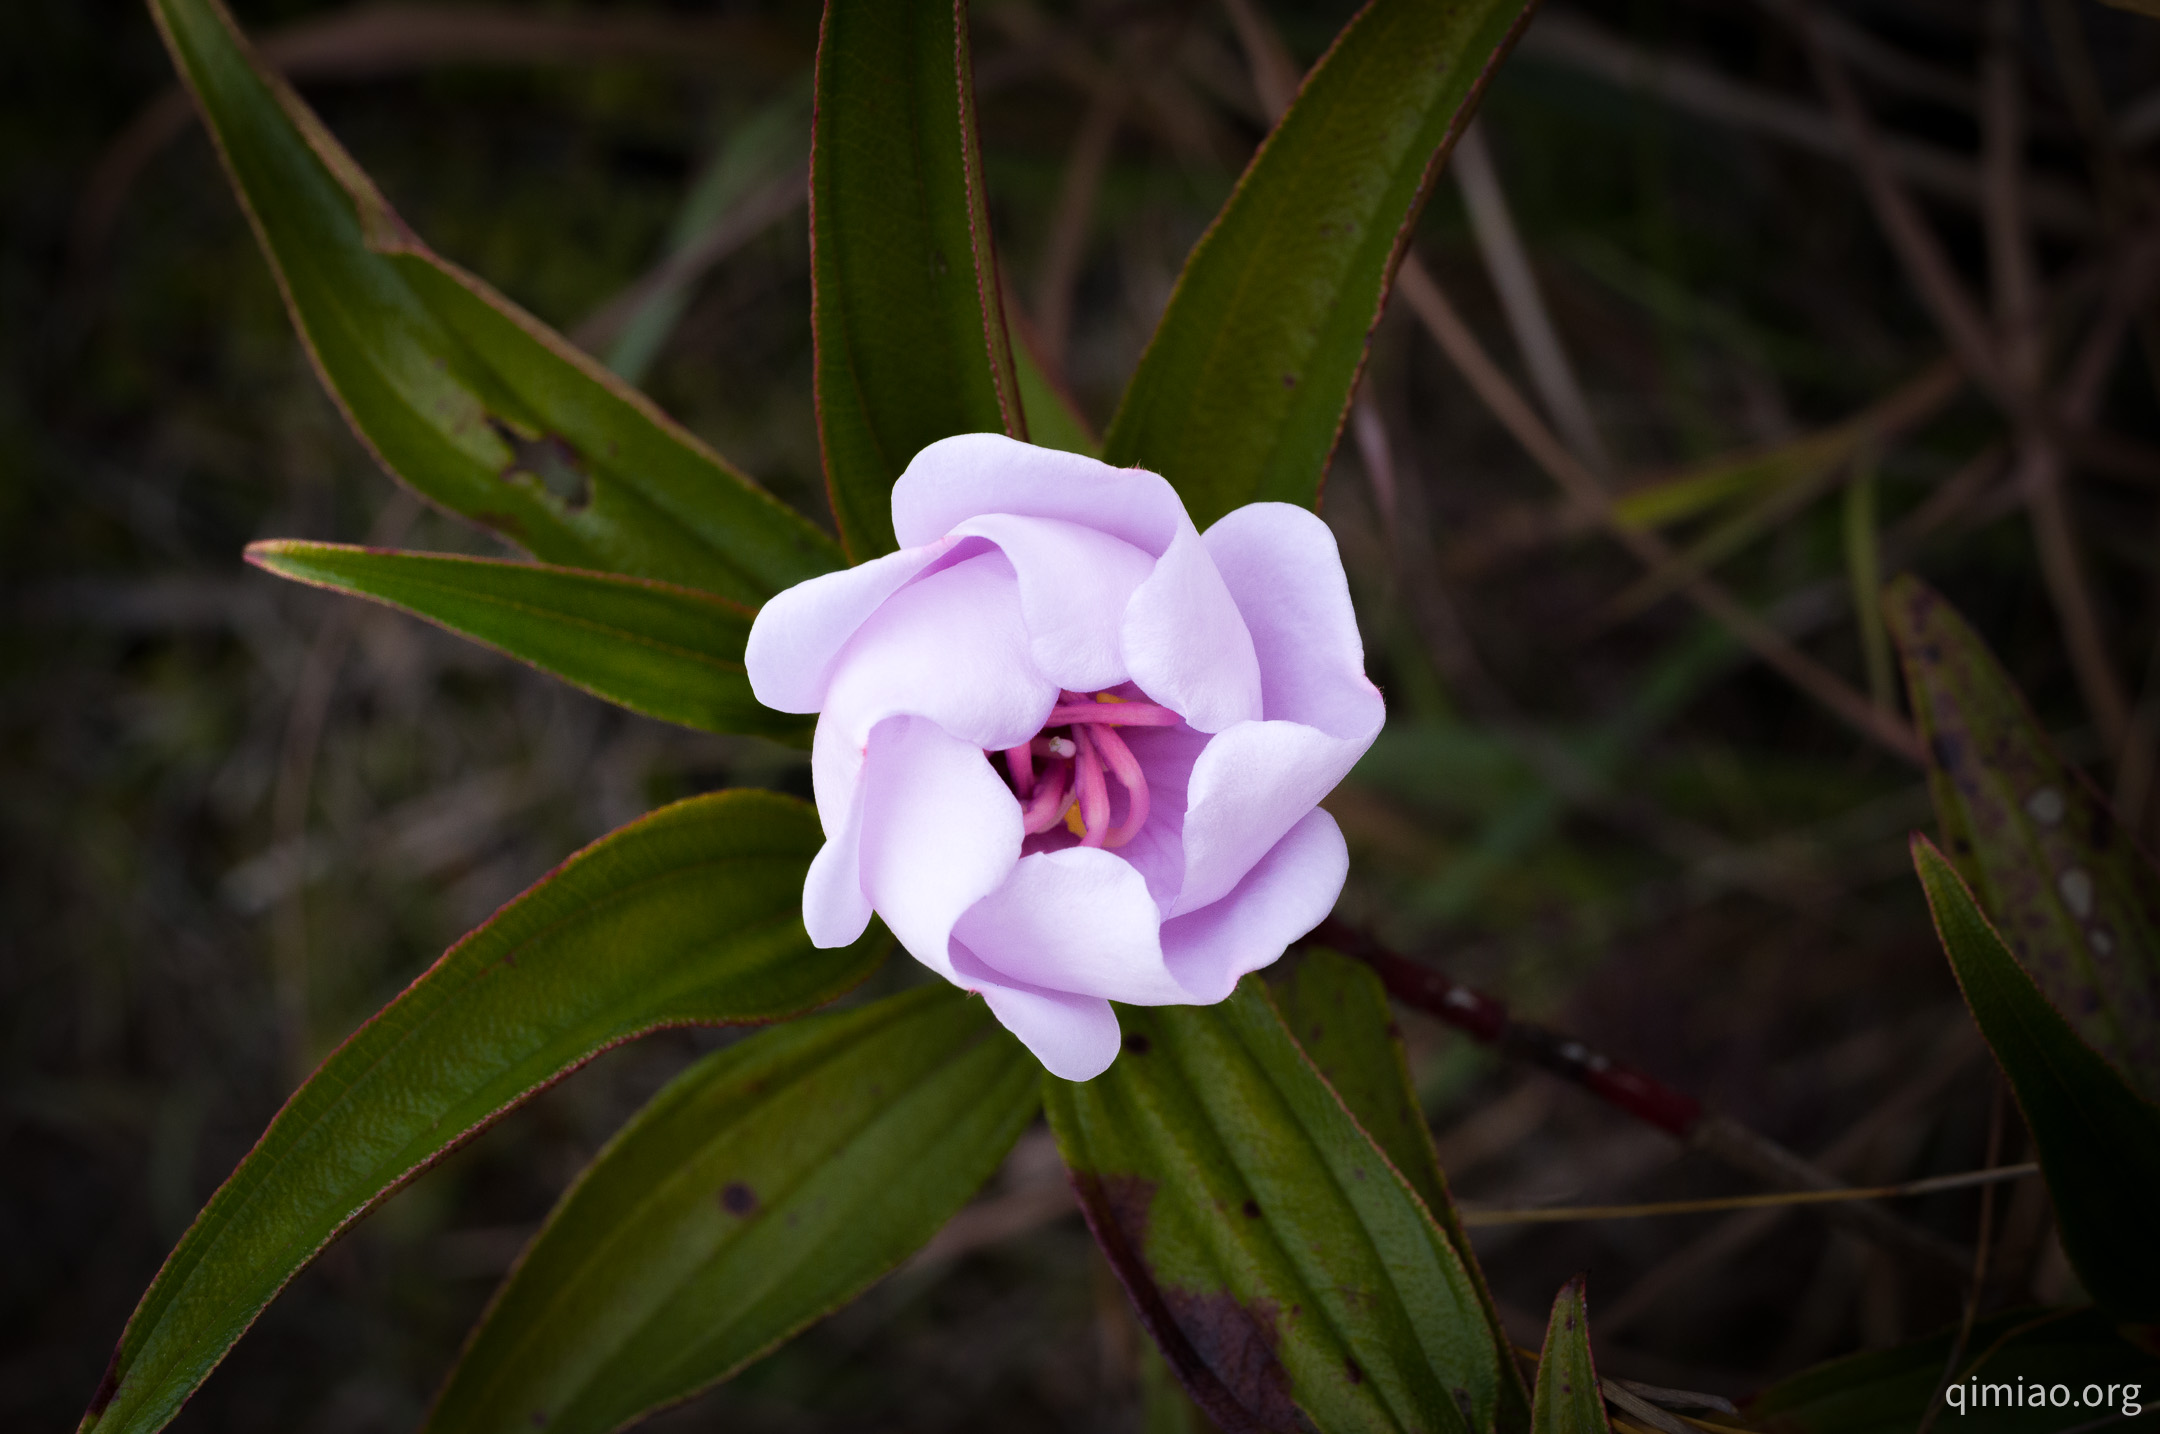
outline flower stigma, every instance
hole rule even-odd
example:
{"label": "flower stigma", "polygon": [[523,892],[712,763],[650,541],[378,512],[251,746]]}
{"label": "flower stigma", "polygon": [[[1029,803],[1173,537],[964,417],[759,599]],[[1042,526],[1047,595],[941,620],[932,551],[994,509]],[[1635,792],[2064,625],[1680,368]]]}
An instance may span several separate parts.
{"label": "flower stigma", "polygon": [[[1063,823],[1084,847],[1115,849],[1129,843],[1146,821],[1150,810],[1150,791],[1140,763],[1118,731],[1119,727],[1169,727],[1182,721],[1178,714],[1157,704],[1126,699],[1105,691],[1091,694],[1063,691],[1039,734],[1030,741],[1004,750],[1003,755],[1007,778],[1022,806],[1024,834],[1039,835]],[[1111,779],[1126,791],[1127,807],[1124,822],[1111,825]]]}

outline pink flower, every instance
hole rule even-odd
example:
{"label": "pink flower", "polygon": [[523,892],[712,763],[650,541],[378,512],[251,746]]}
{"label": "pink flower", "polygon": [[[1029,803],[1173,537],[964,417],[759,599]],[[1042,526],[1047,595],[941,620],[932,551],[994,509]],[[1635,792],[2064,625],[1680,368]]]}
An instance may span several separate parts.
{"label": "pink flower", "polygon": [[1347,847],[1333,819],[1316,807],[1378,735],[1384,702],[1368,678],[1341,561],[1328,528],[1309,511],[1276,502],[1247,505],[1200,534],[1162,477],[981,433],[944,439],[919,453],[893,489],[897,553],[798,585],[767,603],[748,638],[747,669],[757,698],[780,711],[819,714],[812,755],[816,801],[827,839],[804,885],[804,923],[820,947],[854,941],[876,911],[915,958],[961,988],[977,992],[1054,1075],[1082,1081],[1108,1068],[1120,1045],[1111,1004],[1215,1004],[1329,913],[1347,875]]}

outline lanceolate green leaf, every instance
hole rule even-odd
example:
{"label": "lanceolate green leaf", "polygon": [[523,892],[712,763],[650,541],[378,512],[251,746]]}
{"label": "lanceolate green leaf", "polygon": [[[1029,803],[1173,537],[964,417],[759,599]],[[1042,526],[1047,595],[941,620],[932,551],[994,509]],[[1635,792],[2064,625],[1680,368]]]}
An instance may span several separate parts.
{"label": "lanceolate green leaf", "polygon": [[762,1033],[707,1058],[672,1082],[602,1151],[554,1212],[492,1304],[426,1426],[434,1434],[597,1434],[720,1380],[857,1293],[927,1240],[994,1170],[1040,1105],[1039,1067],[977,1001],[941,982],[855,1010],[810,1018]]}
{"label": "lanceolate green leaf", "polygon": [[1535,1389],[1532,1434],[1610,1434],[1611,1427],[1604,1408],[1589,1341],[1584,1283],[1580,1276],[1563,1287],[1554,1301],[1541,1353]]}
{"label": "lanceolate green leaf", "polygon": [[1912,852],[1940,937],[1975,1019],[2010,1081],[2034,1140],[2055,1206],[2064,1250],[2093,1298],[2124,1319],[2160,1323],[2160,1238],[2154,1237],[2154,1211],[2160,1208],[2160,1107],[2136,1093],[2113,1067],[2084,1042],[2010,953],[1946,858],[1924,836],[1914,835]]}
{"label": "lanceolate green leaf", "polygon": [[1929,779],[1944,844],[1978,892],[2021,964],[2082,1037],[2149,1098],[2160,1100],[2160,876],[2099,794],[2059,757],[2020,694],[1978,636],[1940,595],[1908,575],[1886,588],[1883,615],[1901,654],[1914,716],[1930,752]]}
{"label": "lanceolate green leaf", "polygon": [[675,803],[595,843],[468,936],[342,1045],[289,1100],[252,1152],[210,1200],[137,1308],[82,1427],[103,1434],[136,1434],[163,1426],[282,1286],[334,1236],[408,1178],[521,1101],[605,1049],[665,1025],[771,1022],[823,1004],[869,974],[882,953],[875,938],[836,951],[811,948],[800,921],[800,884],[822,837],[814,811],[779,794],[736,790]]}
{"label": "lanceolate green leaf", "polygon": [[938,439],[964,432],[1026,433],[1002,311],[976,138],[964,0],[828,0],[818,52],[811,178],[816,397],[828,489],[844,545],[855,562],[892,550],[890,486],[917,451]]}
{"label": "lanceolate green leaf", "polygon": [[1361,1126],[1409,1182],[1448,1237],[1475,1285],[1502,1373],[1499,1428],[1519,1428],[1528,1420],[1529,1398],[1474,1252],[1451,1200],[1430,1132],[1411,1085],[1401,1039],[1383,986],[1370,967],[1328,948],[1311,947],[1285,964],[1273,993],[1282,1016],[1298,1043]]}
{"label": "lanceolate green leaf", "polygon": [[1256,977],[1248,977],[1228,1001],[1213,1008],[1121,1008],[1126,1050],[1107,1073],[1083,1085],[1049,1080],[1045,1103],[1090,1226],[1173,1368],[1217,1426],[1230,1430],[1486,1430],[1495,1423],[1502,1378],[1474,1280],[1410,1184],[1365,1134],[1295,1043]]}
{"label": "lanceolate green leaf", "polygon": [[481,283],[430,253],[290,88],[259,66],[220,0],[150,0],[177,67],[198,102],[311,356],[356,431],[389,470],[437,503],[494,529],[547,562],[679,582],[750,603],[839,564],[836,549],[813,525],[742,476],[613,375]]}
{"label": "lanceolate green leaf", "polygon": [[1106,436],[1105,461],[1157,470],[1176,486],[1199,526],[1253,500],[1314,503],[1397,257],[1449,146],[1527,10],[1527,0],[1372,0],[1340,35],[1248,168],[1228,204],[1194,251]]}
{"label": "lanceolate green leaf", "polygon": [[757,733],[806,741],[809,722],[763,707],[751,693],[742,658],[753,611],[704,592],[649,580],[507,561],[291,541],[253,543],[246,552],[250,562],[289,579],[371,598],[419,616],[545,670],[597,696],[645,714],[708,731]]}

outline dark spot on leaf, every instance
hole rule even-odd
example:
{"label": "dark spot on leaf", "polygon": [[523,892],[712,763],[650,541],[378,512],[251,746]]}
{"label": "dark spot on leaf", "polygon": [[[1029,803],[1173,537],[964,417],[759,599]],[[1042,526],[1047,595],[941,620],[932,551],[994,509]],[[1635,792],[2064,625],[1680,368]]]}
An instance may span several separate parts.
{"label": "dark spot on leaf", "polygon": [[1275,1354],[1278,1341],[1276,1305],[1264,1298],[1245,1306],[1227,1292],[1206,1294],[1167,1288],[1162,1293],[1164,1304],[1191,1356],[1196,1359],[1218,1392],[1227,1396],[1242,1419],[1226,1418],[1209,1408],[1210,1401],[1183,1369],[1178,1371],[1201,1404],[1223,1428],[1257,1427],[1268,1430],[1296,1430],[1301,1419],[1291,1398],[1289,1375]]}
{"label": "dark spot on leaf", "polygon": [[515,515],[488,510],[476,510],[472,515],[474,521],[515,538],[522,539],[526,530],[520,519]]}
{"label": "dark spot on leaf", "polygon": [[719,1197],[722,1207],[730,1214],[740,1217],[745,1217],[755,1212],[758,1207],[757,1197],[750,1187],[741,1182],[730,1182],[721,1191]]}
{"label": "dark spot on leaf", "polygon": [[490,428],[511,449],[512,459],[499,475],[507,482],[522,476],[532,479],[570,513],[580,512],[591,502],[591,482],[576,450],[559,435],[547,434],[529,440],[499,419],[490,414],[487,420]]}
{"label": "dark spot on leaf", "polygon": [[1324,1028],[1322,1023],[1314,1020],[1309,1027],[1309,1041],[1314,1044],[1320,1043],[1324,1036]]}
{"label": "dark spot on leaf", "polygon": [[1346,1377],[1351,1384],[1355,1385],[1363,1383],[1363,1372],[1354,1359],[1346,1356],[1344,1360]]}
{"label": "dark spot on leaf", "polygon": [[1151,1052],[1151,1042],[1145,1034],[1132,1033],[1125,1036],[1123,1046],[1125,1051],[1137,1056],[1145,1056]]}
{"label": "dark spot on leaf", "polygon": [[531,1424],[537,1428],[545,1428],[547,1421],[547,1417],[543,1411],[534,1411],[530,1417]]}
{"label": "dark spot on leaf", "polygon": [[1296,387],[1297,379],[1295,375],[1286,373],[1282,377],[1282,384],[1287,390]]}
{"label": "dark spot on leaf", "polygon": [[1260,1218],[1262,1211],[1255,1200],[1248,1198],[1242,1203],[1242,1212],[1245,1217],[1253,1219]]}

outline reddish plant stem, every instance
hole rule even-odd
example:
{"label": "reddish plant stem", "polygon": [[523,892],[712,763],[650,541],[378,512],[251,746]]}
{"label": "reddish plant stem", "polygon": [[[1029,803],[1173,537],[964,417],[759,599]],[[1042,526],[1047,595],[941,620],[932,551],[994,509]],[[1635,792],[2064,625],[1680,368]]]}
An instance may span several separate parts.
{"label": "reddish plant stem", "polygon": [[1456,982],[1437,969],[1394,952],[1369,935],[1330,916],[1310,937],[1371,966],[1393,998],[1438,1018],[1508,1055],[1582,1086],[1621,1111],[1684,1140],[1693,1136],[1705,1113],[1700,1101],[1563,1033],[1512,1018],[1503,1002]]}
{"label": "reddish plant stem", "polygon": [[[1512,1018],[1503,1002],[1450,979],[1439,970],[1389,949],[1372,935],[1330,916],[1306,938],[1369,965],[1394,999],[1437,1018],[1508,1055],[1582,1087],[1623,1113],[1675,1136],[1702,1153],[1776,1187],[1828,1189],[1843,1183],[1835,1175],[1730,1118],[1710,1113],[1701,1101],[1564,1033]],[[1938,1269],[1966,1273],[1972,1253],[1870,1201],[1825,1208],[1824,1214],[1876,1243],[1914,1255]]]}

